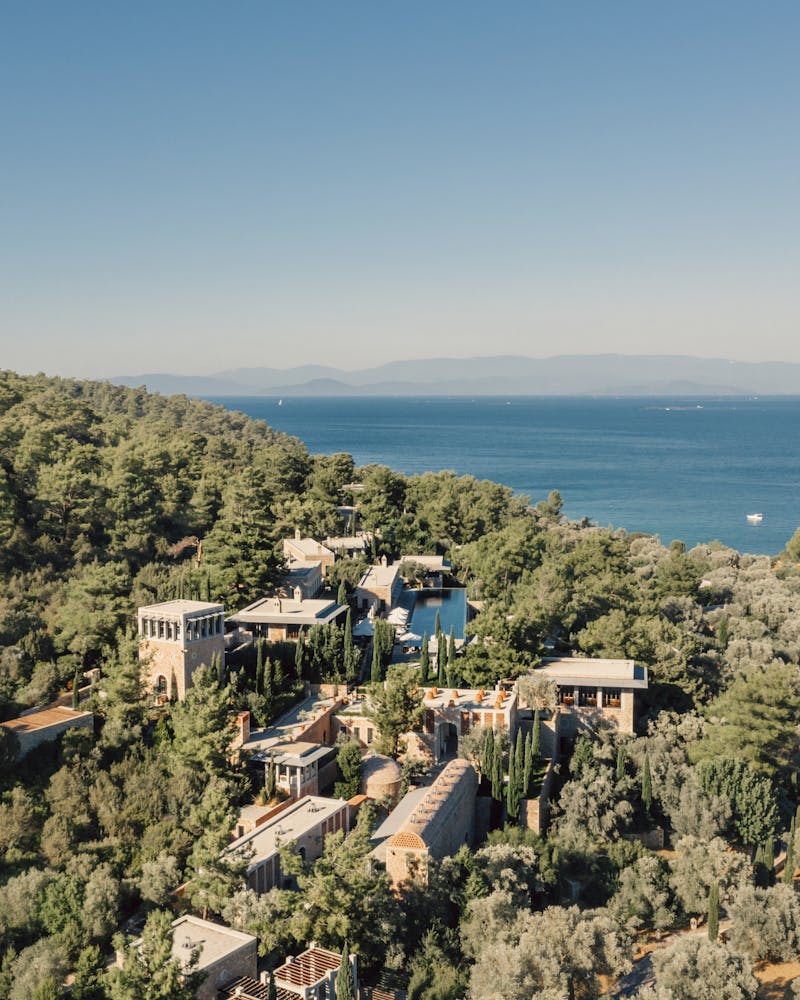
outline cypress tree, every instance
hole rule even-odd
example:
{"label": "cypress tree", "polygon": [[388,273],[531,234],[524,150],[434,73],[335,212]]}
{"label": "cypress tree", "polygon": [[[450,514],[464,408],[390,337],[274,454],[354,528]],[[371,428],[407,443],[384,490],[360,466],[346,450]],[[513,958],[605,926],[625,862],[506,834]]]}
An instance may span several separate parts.
{"label": "cypress tree", "polygon": [[793,885],[795,864],[794,851],[794,835],[790,834],[788,841],[783,873],[782,880],[784,884]]}
{"label": "cypress tree", "polygon": [[532,755],[533,759],[538,761],[541,755],[541,719],[540,710],[537,708],[534,713],[532,737]]}
{"label": "cypress tree", "polygon": [[423,635],[420,659],[420,678],[421,686],[427,686],[429,681],[430,669],[429,638],[426,631]]}
{"label": "cypress tree", "polygon": [[277,1000],[277,991],[272,970],[269,969],[267,981],[267,996],[266,1000]]}
{"label": "cypress tree", "polygon": [[79,668],[76,668],[73,680],[72,699],[72,709],[77,711],[79,707],[79,693],[81,677],[81,672]]}
{"label": "cypress tree", "polygon": [[337,595],[337,604],[344,606],[347,602],[347,595],[346,586],[344,580],[341,580],[339,584]]}
{"label": "cypress tree", "polygon": [[295,665],[296,675],[298,680],[305,679],[305,639],[302,627],[299,631],[295,652]]}
{"label": "cypress tree", "polygon": [[716,942],[719,934],[719,884],[715,881],[710,885],[708,900],[708,939],[712,942]]}
{"label": "cypress tree", "polygon": [[439,686],[444,687],[446,683],[446,640],[441,631],[438,635],[437,660],[437,677]]}
{"label": "cypress tree", "polygon": [[178,699],[178,688],[176,675],[174,669],[173,669],[171,673],[170,688],[170,702],[175,703]]}
{"label": "cypress tree", "polygon": [[268,658],[262,669],[262,694],[264,711],[266,718],[263,722],[267,723],[271,721],[275,713],[276,696],[272,661]]}
{"label": "cypress tree", "polygon": [[381,660],[378,642],[376,641],[377,637],[373,637],[371,676],[371,682],[378,682],[382,680],[382,673]]}
{"label": "cypress tree", "polygon": [[355,1000],[354,984],[353,980],[352,969],[350,963],[347,943],[345,942],[341,958],[340,968],[336,978],[335,987],[335,1000]]}
{"label": "cypress tree", "polygon": [[343,641],[343,648],[344,670],[345,680],[348,682],[355,679],[355,648],[352,633],[352,612],[348,606],[344,628]]}
{"label": "cypress tree", "polygon": [[649,815],[652,804],[652,782],[649,761],[649,755],[645,755],[642,777],[642,787],[641,791],[642,801],[646,811]]}
{"label": "cypress tree", "polygon": [[491,782],[492,787],[491,790],[492,797],[498,802],[502,800],[503,788],[503,760],[502,743],[499,739],[495,742],[493,754]]}
{"label": "cypress tree", "polygon": [[271,753],[269,766],[267,772],[265,787],[266,796],[268,801],[275,797],[277,789],[277,778],[276,767],[273,755]]}
{"label": "cypress tree", "polygon": [[212,591],[211,584],[210,575],[206,574],[205,580],[206,588],[206,596],[205,598],[207,603],[212,603]]}
{"label": "cypress tree", "polygon": [[264,673],[263,652],[264,644],[263,639],[259,638],[256,642],[256,657],[255,680],[255,692],[259,694],[264,694]]}
{"label": "cypress tree", "polygon": [[454,631],[454,627],[451,626],[448,641],[448,668],[454,670],[456,661],[456,649]]}
{"label": "cypress tree", "polygon": [[621,782],[625,777],[626,771],[626,756],[624,744],[620,744],[617,751],[616,768],[616,779],[617,783]]}
{"label": "cypress tree", "polygon": [[774,870],[775,866],[774,853],[774,838],[770,835],[766,841],[763,853],[763,862],[765,869],[766,883],[771,886],[774,882]]}
{"label": "cypress tree", "polygon": [[532,734],[529,730],[525,739],[524,760],[523,770],[524,774],[523,781],[523,789],[522,794],[524,798],[529,796],[533,769],[533,754],[532,750],[533,742]]}
{"label": "cypress tree", "polygon": [[441,634],[441,627],[440,612],[437,610],[435,618],[435,635],[438,643],[439,638]]}
{"label": "cypress tree", "polygon": [[493,730],[488,728],[485,735],[481,765],[482,776],[491,783],[494,769],[494,755],[495,751],[494,734]]}
{"label": "cypress tree", "polygon": [[517,729],[514,753],[514,772],[516,787],[517,799],[521,798],[524,793],[524,781],[525,777],[524,756],[524,738],[521,727]]}
{"label": "cypress tree", "polygon": [[510,822],[517,823],[519,816],[519,782],[516,770],[516,754],[514,749],[510,747],[509,754],[508,783],[506,790],[506,799],[507,817]]}
{"label": "cypress tree", "polygon": [[764,849],[760,844],[756,850],[753,864],[754,874],[754,882],[756,886],[762,888],[766,887],[766,871],[764,863]]}

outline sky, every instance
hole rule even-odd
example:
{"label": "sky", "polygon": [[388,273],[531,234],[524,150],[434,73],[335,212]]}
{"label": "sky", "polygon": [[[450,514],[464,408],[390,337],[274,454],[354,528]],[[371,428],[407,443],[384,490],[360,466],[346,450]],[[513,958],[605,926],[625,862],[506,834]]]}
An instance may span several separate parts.
{"label": "sky", "polygon": [[86,377],[162,372],[204,374],[247,366],[286,367],[310,362],[357,369],[403,358],[508,354],[668,353],[800,362],[800,58],[800,5],[793,2],[537,2],[449,0],[252,2],[76,0],[11,0],[0,7],[0,368]]}

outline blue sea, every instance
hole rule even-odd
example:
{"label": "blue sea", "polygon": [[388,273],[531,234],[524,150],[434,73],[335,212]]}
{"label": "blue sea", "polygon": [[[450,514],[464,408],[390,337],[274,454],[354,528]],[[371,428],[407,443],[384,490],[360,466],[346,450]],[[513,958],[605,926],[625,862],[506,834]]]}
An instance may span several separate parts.
{"label": "blue sea", "polygon": [[[554,397],[404,398],[288,398],[250,397],[215,397],[212,401],[246,413],[304,441],[312,453],[351,452],[357,464],[383,463],[405,474],[444,469],[504,483],[535,502],[556,488],[562,495],[566,516],[658,535],[664,543],[681,538],[688,546],[716,539],[743,552],[778,554],[800,523],[800,397],[683,399]],[[764,513],[760,525],[748,524],[747,513]]]}

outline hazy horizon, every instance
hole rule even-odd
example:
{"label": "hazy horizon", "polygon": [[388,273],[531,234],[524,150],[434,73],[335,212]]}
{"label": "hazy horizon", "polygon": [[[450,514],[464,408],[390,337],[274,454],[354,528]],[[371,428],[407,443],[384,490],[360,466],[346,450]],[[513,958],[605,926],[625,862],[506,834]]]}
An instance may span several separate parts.
{"label": "hazy horizon", "polygon": [[369,367],[402,358],[619,354],[698,355],[744,361],[800,362],[798,275],[800,139],[793,128],[800,77],[796,52],[800,7],[780,0],[766,9],[739,2],[719,6],[557,5],[454,3],[369,6],[358,3],[288,5],[245,3],[223,9],[212,3],[65,6],[52,1],[0,10],[4,55],[0,68],[0,110],[5,125],[3,239],[0,243],[0,367],[88,378],[157,371],[204,375],[249,365],[286,368],[310,362],[347,369]]}

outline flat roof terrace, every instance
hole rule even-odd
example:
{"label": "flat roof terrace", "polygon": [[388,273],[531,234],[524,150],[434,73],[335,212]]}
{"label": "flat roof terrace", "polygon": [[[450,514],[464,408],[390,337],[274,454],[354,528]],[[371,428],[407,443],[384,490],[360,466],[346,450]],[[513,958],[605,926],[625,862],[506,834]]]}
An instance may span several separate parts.
{"label": "flat roof terrace", "polygon": [[543,676],[561,685],[609,687],[607,688],[646,689],[648,685],[648,675],[646,666],[636,664],[633,660],[617,659],[567,657],[565,658],[546,658],[542,660],[542,665],[533,671],[533,676]]}
{"label": "flat roof terrace", "polygon": [[91,712],[73,710],[70,708],[58,706],[44,709],[10,720],[0,723],[4,727],[14,732],[18,735],[40,731],[66,722],[70,722],[92,716]]}
{"label": "flat roof terrace", "polygon": [[197,969],[201,970],[213,964],[239,949],[255,943],[257,939],[253,936],[219,924],[190,915],[185,915],[173,922],[172,956],[184,966],[195,948],[199,949]]}
{"label": "flat roof terrace", "polygon": [[234,841],[225,850],[224,854],[237,854],[243,849],[252,850],[248,862],[249,868],[273,856],[282,844],[289,844],[315,828],[347,806],[347,801],[343,799],[333,799],[314,796],[305,796],[291,806],[278,814],[272,819]]}
{"label": "flat roof terrace", "polygon": [[347,607],[330,600],[322,599],[295,600],[290,598],[272,597],[265,597],[257,600],[240,611],[230,616],[227,621],[244,626],[251,624],[299,625],[328,624],[347,611]]}

